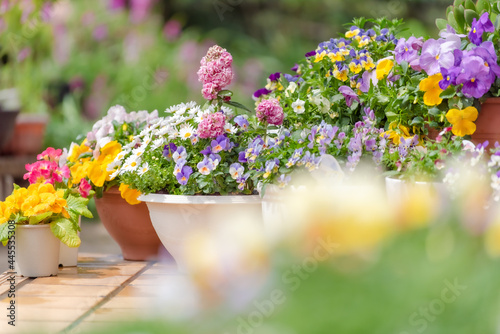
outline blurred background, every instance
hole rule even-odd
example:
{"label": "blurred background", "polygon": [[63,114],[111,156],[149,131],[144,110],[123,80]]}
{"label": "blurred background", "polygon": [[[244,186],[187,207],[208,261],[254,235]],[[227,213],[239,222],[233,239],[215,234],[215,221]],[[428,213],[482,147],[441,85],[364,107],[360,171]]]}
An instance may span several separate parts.
{"label": "blurred background", "polygon": [[[122,104],[128,110],[162,110],[171,105],[190,100],[200,100],[200,85],[196,75],[200,60],[210,46],[217,42],[233,54],[237,77],[231,89],[235,92],[235,100],[251,106],[251,94],[265,84],[265,79],[270,73],[287,71],[307,52],[315,48],[319,42],[338,36],[354,17],[378,18],[382,16],[405,19],[407,29],[401,35],[437,36],[434,20],[445,15],[445,8],[452,0],[340,0],[318,1],[283,0],[275,1],[252,0],[102,0],[73,1],[3,0],[0,7],[0,52],[2,59],[0,70],[0,89],[16,87],[21,101],[20,114],[41,114],[47,123],[43,138],[43,146],[66,147],[79,135],[87,133],[94,121],[101,117],[111,105]],[[14,154],[17,150],[12,148],[5,153]]]}

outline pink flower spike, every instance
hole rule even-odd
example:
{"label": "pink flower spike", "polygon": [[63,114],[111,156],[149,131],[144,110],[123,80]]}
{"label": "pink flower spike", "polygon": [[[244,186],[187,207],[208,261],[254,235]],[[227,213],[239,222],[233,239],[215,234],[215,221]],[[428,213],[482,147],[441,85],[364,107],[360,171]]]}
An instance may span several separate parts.
{"label": "pink flower spike", "polygon": [[90,191],[92,188],[88,181],[85,178],[81,180],[78,191],[82,197],[87,198],[89,195]]}
{"label": "pink flower spike", "polygon": [[257,117],[260,122],[266,122],[273,125],[280,125],[283,123],[284,115],[283,110],[278,100],[273,98],[267,100],[263,100],[257,107],[256,112]]}

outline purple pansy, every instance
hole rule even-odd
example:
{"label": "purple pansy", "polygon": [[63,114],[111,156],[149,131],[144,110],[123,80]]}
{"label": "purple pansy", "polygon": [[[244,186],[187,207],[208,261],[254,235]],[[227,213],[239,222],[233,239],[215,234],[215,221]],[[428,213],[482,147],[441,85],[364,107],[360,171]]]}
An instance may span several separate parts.
{"label": "purple pansy", "polygon": [[274,73],[269,76],[269,80],[273,81],[277,81],[281,76],[281,72],[278,72]]}
{"label": "purple pansy", "polygon": [[494,32],[494,26],[489,17],[489,13],[485,11],[477,21],[474,17],[471,27],[471,30],[468,36],[471,42],[478,46],[482,43],[482,36],[484,32]]}
{"label": "purple pansy", "polygon": [[186,185],[192,172],[192,168],[186,165],[184,166],[183,166],[180,172],[176,176],[178,182],[182,185]]}
{"label": "purple pansy", "polygon": [[213,169],[213,162],[208,160],[210,159],[206,156],[205,156],[203,160],[197,164],[198,171],[203,175],[209,175],[210,173]]}
{"label": "purple pansy", "polygon": [[173,143],[170,143],[166,145],[165,144],[163,152],[163,156],[167,158],[167,160],[170,160],[172,157],[173,153],[177,150],[177,146]]}
{"label": "purple pansy", "polygon": [[272,93],[272,91],[265,88],[261,88],[254,92],[253,97],[254,99],[258,99],[259,98],[263,95],[267,95],[271,93]]}
{"label": "purple pansy", "polygon": [[450,44],[445,47],[442,46],[444,40],[438,40],[430,39],[423,44],[422,51],[420,58],[419,66],[430,76],[439,73],[441,67],[447,68],[451,67],[454,63],[454,56],[451,51],[460,47],[460,45],[457,46]]}
{"label": "purple pansy", "polygon": [[346,86],[342,86],[339,88],[339,92],[345,97],[346,103],[348,107],[351,107],[353,100],[360,101],[358,96],[350,87]]}
{"label": "purple pansy", "polygon": [[247,130],[249,127],[249,123],[247,119],[242,115],[239,115],[234,118],[234,122],[241,128],[244,130]]}
{"label": "purple pansy", "polygon": [[316,56],[315,55],[317,54],[315,50],[314,50],[312,51],[311,51],[305,54],[306,59],[308,57]]}
{"label": "purple pansy", "polygon": [[230,146],[229,139],[223,135],[219,136],[214,140],[211,141],[211,152],[214,153],[219,153],[219,152],[228,150]]}
{"label": "purple pansy", "polygon": [[489,73],[489,68],[484,64],[484,60],[482,58],[475,56],[469,56],[463,58],[461,66],[462,72],[457,77],[456,82],[458,85],[463,84],[462,93],[467,97],[480,98],[489,91],[492,83],[490,74]]}

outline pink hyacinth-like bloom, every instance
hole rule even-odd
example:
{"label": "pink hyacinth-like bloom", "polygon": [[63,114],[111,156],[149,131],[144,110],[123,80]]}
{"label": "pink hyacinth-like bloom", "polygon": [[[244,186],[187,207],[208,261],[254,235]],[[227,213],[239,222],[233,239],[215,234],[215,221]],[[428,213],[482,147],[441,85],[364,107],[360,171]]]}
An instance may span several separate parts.
{"label": "pink hyacinth-like bloom", "polygon": [[223,134],[224,134],[224,129],[226,117],[222,112],[218,112],[209,115],[205,118],[199,123],[197,131],[200,138],[215,138]]}
{"label": "pink hyacinth-like bloom", "polygon": [[218,93],[231,83],[234,76],[232,68],[232,62],[233,60],[231,54],[224,49],[217,45],[213,45],[208,51],[205,57],[203,57],[200,63],[201,67],[197,73],[198,75],[199,81],[203,83],[202,93],[204,98],[208,100],[212,100],[216,98]]}
{"label": "pink hyacinth-like bloom", "polygon": [[282,125],[284,116],[283,110],[278,100],[274,98],[270,99],[264,100],[257,106],[256,113],[258,119],[262,122],[266,122],[273,125]]}
{"label": "pink hyacinth-like bloom", "polygon": [[87,180],[85,178],[81,180],[78,190],[81,196],[85,198],[87,198],[89,195],[90,191],[92,188],[92,187]]}

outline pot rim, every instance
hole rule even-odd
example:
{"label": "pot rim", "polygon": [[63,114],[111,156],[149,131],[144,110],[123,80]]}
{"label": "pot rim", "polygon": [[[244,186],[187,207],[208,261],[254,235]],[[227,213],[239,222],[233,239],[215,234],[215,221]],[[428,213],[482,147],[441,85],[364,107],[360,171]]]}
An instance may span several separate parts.
{"label": "pot rim", "polygon": [[18,226],[15,228],[45,228],[50,227],[50,224],[36,224],[32,225],[26,224],[14,224]]}
{"label": "pot rim", "polygon": [[386,176],[385,178],[386,182],[390,182],[407,183],[412,183],[420,185],[432,184],[436,184],[438,185],[445,184],[441,181],[442,182],[436,181],[413,181],[403,180],[396,176]]}
{"label": "pot rim", "polygon": [[138,200],[148,203],[157,203],[180,204],[209,204],[213,205],[224,204],[245,204],[262,203],[262,198],[258,195],[228,195],[224,196],[208,195],[180,195],[158,194],[152,194],[144,195],[144,194],[139,196]]}

